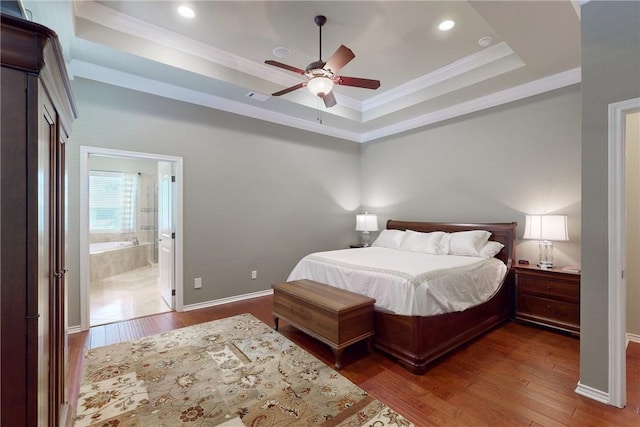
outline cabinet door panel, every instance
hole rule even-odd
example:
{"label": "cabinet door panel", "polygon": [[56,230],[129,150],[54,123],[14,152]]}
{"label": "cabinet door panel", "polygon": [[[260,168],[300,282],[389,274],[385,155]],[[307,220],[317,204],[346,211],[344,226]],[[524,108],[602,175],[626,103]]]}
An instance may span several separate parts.
{"label": "cabinet door panel", "polygon": [[2,365],[0,393],[2,397],[0,411],[0,425],[14,425],[17,420],[26,420],[28,412],[24,400],[27,393],[27,346],[16,343],[24,343],[29,324],[36,320],[23,321],[27,315],[26,295],[27,291],[26,283],[28,259],[25,255],[27,253],[26,198],[27,191],[26,182],[23,178],[26,174],[26,149],[25,138],[27,126],[27,118],[24,113],[27,109],[27,98],[24,91],[26,80],[24,73],[3,67],[0,73],[2,114],[0,114],[0,211],[2,211],[0,229],[0,275],[1,279],[0,300],[0,344]]}
{"label": "cabinet door panel", "polygon": [[41,86],[39,96],[42,100],[38,113],[39,118],[38,123],[39,128],[37,145],[38,151],[37,165],[38,235],[38,277],[36,293],[38,304],[38,419],[38,425],[56,425],[56,411],[51,403],[52,392],[55,384],[55,369],[51,369],[55,358],[55,339],[51,332],[53,324],[51,304],[55,294],[54,284],[55,260],[55,241],[52,237],[52,225],[54,205],[52,198],[55,181],[52,177],[53,167],[53,155],[56,138],[56,132],[54,110],[50,103],[46,101],[46,94]]}

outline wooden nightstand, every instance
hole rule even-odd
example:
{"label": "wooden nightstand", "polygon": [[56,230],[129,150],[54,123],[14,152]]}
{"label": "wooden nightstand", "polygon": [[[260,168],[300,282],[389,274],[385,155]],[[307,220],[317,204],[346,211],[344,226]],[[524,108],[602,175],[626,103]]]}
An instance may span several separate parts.
{"label": "wooden nightstand", "polygon": [[532,266],[517,265],[515,269],[516,287],[516,311],[515,316],[516,320],[545,326],[579,335],[580,331],[580,273],[568,272],[558,268],[547,270]]}

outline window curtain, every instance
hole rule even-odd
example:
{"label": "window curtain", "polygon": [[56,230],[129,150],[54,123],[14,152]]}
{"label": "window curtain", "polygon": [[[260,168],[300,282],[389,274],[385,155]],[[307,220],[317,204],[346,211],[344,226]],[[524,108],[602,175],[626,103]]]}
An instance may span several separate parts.
{"label": "window curtain", "polygon": [[122,180],[122,233],[136,233],[136,206],[138,182],[138,175],[136,174],[124,173]]}

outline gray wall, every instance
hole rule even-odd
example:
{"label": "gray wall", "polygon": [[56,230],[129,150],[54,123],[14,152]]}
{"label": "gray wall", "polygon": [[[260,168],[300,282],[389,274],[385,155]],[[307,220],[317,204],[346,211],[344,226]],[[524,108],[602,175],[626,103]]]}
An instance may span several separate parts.
{"label": "gray wall", "polygon": [[[381,228],[388,218],[442,221],[519,221],[518,237],[523,231],[524,213],[556,212],[569,214],[570,242],[556,242],[555,251],[557,265],[580,264],[580,91],[577,85],[363,146],[132,91],[78,79],[73,86],[81,110],[68,149],[69,183],[69,259],[72,273],[69,282],[69,325],[79,325],[78,231],[79,191],[79,145],[85,145],[184,157],[184,304],[193,304],[268,289],[271,284],[284,279],[298,259],[309,252],[344,247],[359,238],[353,228],[354,214],[362,204],[378,215]],[[517,247],[518,258],[537,260],[537,242],[523,241]],[[192,285],[194,277],[203,277],[203,289],[195,290]],[[250,280],[250,270],[258,270],[258,280]]]}
{"label": "gray wall", "polygon": [[[438,124],[425,129],[364,146],[362,158],[363,188],[363,204],[379,215],[381,225],[388,219],[473,222],[518,221],[517,238],[521,237],[524,230],[524,214],[563,213],[568,215],[570,241],[554,243],[555,265],[580,265],[580,90],[578,85]],[[538,262],[538,243],[534,241],[520,241],[517,246],[517,258]]]}
{"label": "gray wall", "polygon": [[[71,270],[68,281],[69,326],[80,325],[79,264],[79,146],[84,145],[184,157],[184,304],[190,304],[266,290],[274,283],[284,280],[299,258],[310,252],[346,247],[358,238],[355,229],[355,214],[360,205],[360,144],[338,140],[206,108],[76,78],[73,87],[80,111],[67,150],[69,193],[68,264]],[[194,277],[203,278],[202,289],[193,289]],[[251,280],[251,270],[258,270],[257,280]]]}
{"label": "gray wall", "polygon": [[580,384],[608,392],[608,195],[608,104],[640,97],[640,2],[605,2],[593,1],[581,6],[582,60],[582,214],[583,227],[582,238],[581,323]]}

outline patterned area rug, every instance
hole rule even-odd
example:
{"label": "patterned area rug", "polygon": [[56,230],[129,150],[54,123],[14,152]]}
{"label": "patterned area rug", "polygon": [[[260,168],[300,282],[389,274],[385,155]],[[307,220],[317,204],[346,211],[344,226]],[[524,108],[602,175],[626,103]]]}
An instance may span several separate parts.
{"label": "patterned area rug", "polygon": [[114,427],[163,426],[395,426],[413,426],[407,420],[365,392],[328,366],[250,314],[242,314],[141,339],[89,350],[86,354],[75,423],[75,427],[96,426]]}

